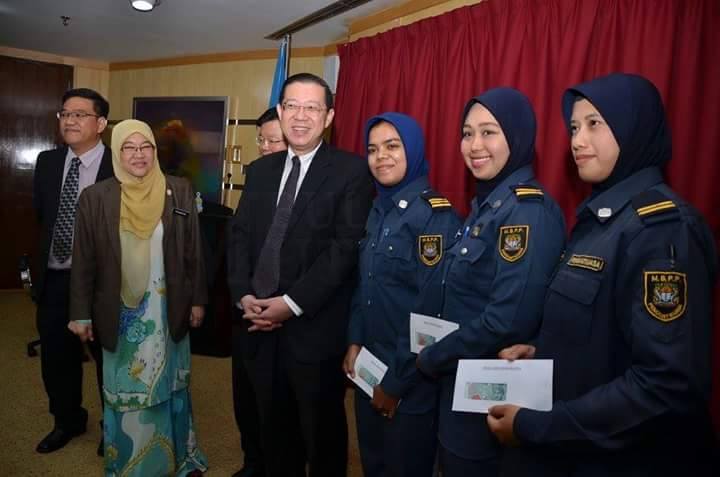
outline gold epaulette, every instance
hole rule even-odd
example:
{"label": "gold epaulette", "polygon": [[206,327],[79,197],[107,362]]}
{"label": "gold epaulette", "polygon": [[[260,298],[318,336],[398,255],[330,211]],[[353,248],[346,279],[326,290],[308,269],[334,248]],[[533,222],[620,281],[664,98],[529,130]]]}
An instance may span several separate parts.
{"label": "gold epaulette", "polygon": [[544,193],[542,189],[536,187],[525,185],[518,185],[513,187],[516,196],[520,200],[531,198],[538,198],[542,199]]}
{"label": "gold epaulette", "polygon": [[451,209],[452,206],[448,199],[440,194],[432,190],[427,190],[421,194],[421,197],[428,202],[432,209]]}

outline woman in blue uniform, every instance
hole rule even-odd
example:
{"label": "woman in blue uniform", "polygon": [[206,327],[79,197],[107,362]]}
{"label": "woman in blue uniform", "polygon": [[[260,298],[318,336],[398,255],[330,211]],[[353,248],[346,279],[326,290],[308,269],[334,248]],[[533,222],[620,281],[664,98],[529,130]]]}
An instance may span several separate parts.
{"label": "woman in blue uniform", "polygon": [[349,329],[349,346],[344,363],[344,371],[353,376],[356,357],[363,346],[389,367],[381,382],[374,387],[372,400],[359,388],[356,393],[355,402],[358,435],[362,465],[365,477],[419,477],[432,475],[436,446],[436,387],[432,381],[420,375],[415,368],[409,342],[409,315],[425,277],[444,261],[444,248],[460,227],[460,221],[447,200],[430,189],[422,130],[415,120],[403,114],[388,112],[372,118],[367,122],[365,132],[369,168],[374,178],[378,194],[367,222],[367,235],[360,245],[359,284],[354,299]]}
{"label": "woman in blue uniform", "polygon": [[422,350],[416,364],[425,375],[437,377],[440,385],[439,422],[440,465],[444,477],[480,477],[497,475],[500,446],[487,428],[485,415],[451,411],[458,359],[494,358],[501,349],[521,339],[526,340],[535,334],[540,323],[540,314],[547,284],[564,246],[565,230],[562,212],[552,198],[545,194],[534,177],[532,166],[536,128],[535,115],[527,98],[517,90],[496,87],[470,100],[465,107],[462,127],[461,150],[467,167],[477,181],[476,196],[472,202],[472,212],[466,221],[460,238],[448,252],[442,272],[434,275],[429,285],[422,293],[423,299],[416,311],[460,324],[459,328],[437,343]]}
{"label": "woman in blue uniform", "polygon": [[550,285],[537,346],[517,345],[504,350],[499,356],[509,359],[539,357],[554,359],[554,409],[544,412],[502,405],[490,410],[489,425],[503,443],[524,445],[508,463],[508,476],[650,476],[709,475],[707,467],[712,437],[707,407],[710,390],[711,302],[716,259],[712,235],[703,218],[663,182],[662,167],[671,159],[671,140],[660,95],[652,83],[638,75],[612,74],[568,89],[563,98],[563,113],[571,135],[572,151],[581,180],[593,184],[593,193],[577,208],[577,223],[562,261]]}

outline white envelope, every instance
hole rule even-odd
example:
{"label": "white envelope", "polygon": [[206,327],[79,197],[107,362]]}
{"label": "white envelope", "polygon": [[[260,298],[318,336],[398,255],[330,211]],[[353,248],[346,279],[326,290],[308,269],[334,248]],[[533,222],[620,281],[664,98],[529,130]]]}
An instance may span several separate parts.
{"label": "white envelope", "polygon": [[506,360],[459,360],[454,391],[452,411],[487,413],[490,407],[501,404],[512,404],[527,408],[544,411],[550,411],[552,406],[553,360],[516,360],[511,362]]}
{"label": "white envelope", "polygon": [[459,328],[459,324],[422,314],[410,313],[410,350],[414,353],[419,353],[423,348],[443,339],[446,336]]}
{"label": "white envelope", "polygon": [[381,361],[363,346],[356,359],[354,367],[355,371],[355,379],[348,375],[346,376],[372,398],[374,386],[381,382],[388,368],[385,364]]}

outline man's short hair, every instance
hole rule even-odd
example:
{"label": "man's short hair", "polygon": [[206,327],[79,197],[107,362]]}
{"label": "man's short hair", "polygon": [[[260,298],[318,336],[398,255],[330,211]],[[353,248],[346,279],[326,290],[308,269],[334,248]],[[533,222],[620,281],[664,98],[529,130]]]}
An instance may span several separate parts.
{"label": "man's short hair", "polygon": [[93,108],[96,114],[107,119],[109,115],[109,103],[104,97],[94,90],[87,88],[78,88],[69,90],[62,96],[62,105],[69,99],[75,97],[79,97],[91,100],[93,103]]}
{"label": "man's short hair", "polygon": [[279,120],[279,116],[275,107],[273,107],[266,110],[256,121],[256,127],[260,127],[264,124],[274,120]]}
{"label": "man's short hair", "polygon": [[304,83],[313,83],[323,87],[325,94],[325,105],[328,110],[333,108],[333,98],[331,90],[329,86],[322,78],[310,73],[298,73],[287,78],[284,83],[281,92],[279,101],[282,105],[285,95],[285,91],[288,85],[299,82]]}

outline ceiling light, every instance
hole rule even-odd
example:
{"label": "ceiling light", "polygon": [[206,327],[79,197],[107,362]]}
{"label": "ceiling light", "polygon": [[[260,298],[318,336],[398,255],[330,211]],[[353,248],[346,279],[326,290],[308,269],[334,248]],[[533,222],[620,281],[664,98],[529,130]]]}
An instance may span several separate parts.
{"label": "ceiling light", "polygon": [[161,4],[162,0],[130,0],[131,5],[134,9],[142,12],[146,12],[151,11],[157,6]]}

